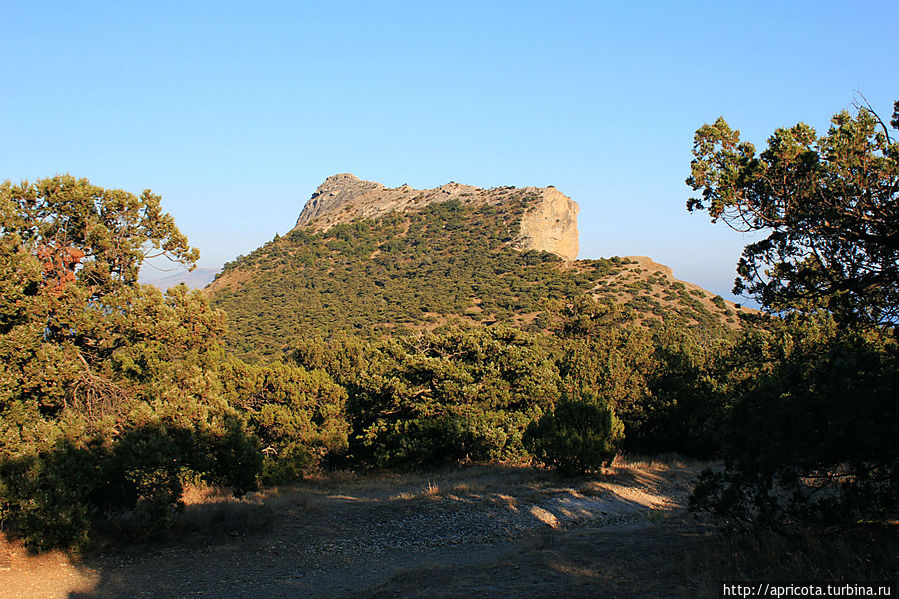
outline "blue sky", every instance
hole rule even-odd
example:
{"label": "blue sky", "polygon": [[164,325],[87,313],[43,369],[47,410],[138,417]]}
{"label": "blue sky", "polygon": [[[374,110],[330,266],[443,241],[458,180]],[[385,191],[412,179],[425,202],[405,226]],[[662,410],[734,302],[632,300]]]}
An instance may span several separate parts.
{"label": "blue sky", "polygon": [[150,187],[203,256],[201,266],[217,266],[290,229],[308,197],[327,175],[345,171],[392,186],[436,187],[451,180],[481,187],[554,185],[580,204],[581,257],[642,254],[673,267],[676,275],[728,296],[738,256],[747,239],[684,209],[694,130],[721,115],[759,146],[776,127],[804,121],[823,131],[833,113],[851,105],[858,90],[886,116],[899,96],[899,37],[895,33],[894,2],[520,2],[151,2],[0,2],[0,179],[23,180],[68,172],[101,185],[137,192]]}

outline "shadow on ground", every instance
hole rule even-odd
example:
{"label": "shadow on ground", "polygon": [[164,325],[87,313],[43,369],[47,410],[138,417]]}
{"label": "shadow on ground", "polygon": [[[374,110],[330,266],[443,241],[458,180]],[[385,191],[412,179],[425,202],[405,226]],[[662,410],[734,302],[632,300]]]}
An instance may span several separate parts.
{"label": "shadow on ground", "polygon": [[43,596],[95,599],[115,597],[207,597],[474,596],[515,594],[536,597],[572,593],[581,596],[650,596],[657,591],[668,597],[679,589],[682,577],[672,569],[670,556],[700,543],[706,531],[684,517],[682,508],[693,472],[689,470],[655,471],[621,467],[598,479],[563,480],[528,468],[480,466],[440,473],[316,480],[292,487],[273,489],[237,504],[225,500],[203,501],[189,507],[180,535],[131,546],[119,544],[85,557],[75,569],[82,584],[65,588],[65,579]]}

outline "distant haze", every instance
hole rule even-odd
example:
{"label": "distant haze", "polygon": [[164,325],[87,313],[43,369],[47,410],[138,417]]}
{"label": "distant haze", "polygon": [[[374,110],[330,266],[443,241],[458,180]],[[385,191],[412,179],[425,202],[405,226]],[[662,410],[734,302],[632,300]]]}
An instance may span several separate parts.
{"label": "distant haze", "polygon": [[144,277],[142,272],[142,283],[153,285],[163,292],[170,288],[183,283],[189,288],[194,289],[203,289],[210,283],[221,270],[219,266],[218,268],[197,268],[192,271],[183,271],[172,274],[168,274],[158,278]]}

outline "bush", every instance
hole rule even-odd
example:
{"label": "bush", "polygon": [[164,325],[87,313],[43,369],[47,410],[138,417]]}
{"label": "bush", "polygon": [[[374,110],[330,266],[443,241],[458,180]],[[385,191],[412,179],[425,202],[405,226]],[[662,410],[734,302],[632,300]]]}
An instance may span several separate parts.
{"label": "bush", "polygon": [[628,452],[651,454],[673,452],[695,458],[708,458],[719,457],[721,453],[721,425],[728,402],[728,395],[719,380],[731,365],[721,358],[729,354],[734,340],[712,338],[681,322],[669,320],[652,326],[653,356],[646,374],[647,397],[639,405],[640,410],[633,410],[630,418],[623,417],[629,435],[623,449]]}
{"label": "bush", "polygon": [[539,336],[499,326],[488,329],[457,329],[402,339],[396,338],[370,346],[370,360],[356,381],[351,384],[348,407],[353,429],[349,452],[356,458],[376,466],[401,467],[469,460],[502,460],[522,458],[527,454],[520,440],[528,422],[558,400],[560,376],[541,343]]}
{"label": "bush", "polygon": [[565,475],[576,475],[596,470],[611,461],[624,434],[624,428],[610,407],[593,395],[584,393],[578,398],[567,398],[559,402],[552,411],[529,424],[523,439],[526,447],[538,460]]}
{"label": "bush", "polygon": [[195,479],[231,487],[238,495],[254,488],[262,464],[257,442],[247,435],[240,420],[232,416],[187,426],[153,415],[147,422],[134,424],[122,433],[83,430],[77,435],[71,422],[68,430],[56,429],[60,436],[40,448],[24,447],[23,453],[0,460],[0,520],[10,533],[24,539],[27,546],[35,551],[55,548],[76,549],[88,542],[91,531],[102,519],[123,519],[129,521],[129,532],[148,534],[166,527],[175,513],[180,510],[184,482]]}
{"label": "bush", "polygon": [[348,428],[345,410],[346,391],[322,370],[309,370],[293,364],[278,362],[250,365],[238,359],[231,359],[222,364],[219,371],[224,395],[234,407],[241,409],[246,413],[250,429],[262,442],[265,454],[262,478],[264,483],[277,484],[300,478],[304,472],[319,465],[320,459],[330,453],[341,453],[346,449]]}
{"label": "bush", "polygon": [[708,509],[733,520],[775,526],[799,522],[852,523],[862,520],[894,520],[899,512],[899,445],[895,442],[899,435],[899,353],[890,334],[868,334],[838,328],[832,317],[812,313],[774,321],[770,331],[752,331],[734,351],[743,364],[733,370],[731,388],[738,393],[724,423],[723,439],[726,470],[721,473],[705,473],[692,498],[694,508]]}

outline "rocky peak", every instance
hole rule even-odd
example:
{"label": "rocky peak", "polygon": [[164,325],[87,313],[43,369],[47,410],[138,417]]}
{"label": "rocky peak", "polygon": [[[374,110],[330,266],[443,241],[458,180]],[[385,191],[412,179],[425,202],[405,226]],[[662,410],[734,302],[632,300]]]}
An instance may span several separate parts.
{"label": "rocky peak", "polygon": [[316,190],[306,204],[295,226],[305,225],[327,214],[335,212],[339,213],[341,208],[355,198],[360,197],[370,192],[376,192],[382,190],[384,186],[378,183],[362,180],[350,173],[340,173],[328,177]]}
{"label": "rocky peak", "polygon": [[[452,182],[433,189],[417,190],[407,185],[388,189],[379,183],[362,180],[349,173],[341,173],[329,177],[318,187],[304,207],[296,223],[297,227],[311,226],[319,230],[325,230],[338,223],[363,218],[376,218],[390,212],[412,210],[431,203],[455,200],[465,203],[500,204],[508,197],[508,188],[483,189]],[[522,249],[546,250],[569,260],[576,260],[578,252],[577,204],[553,187],[543,188],[530,187],[517,190],[538,198],[523,215],[517,245]]]}

